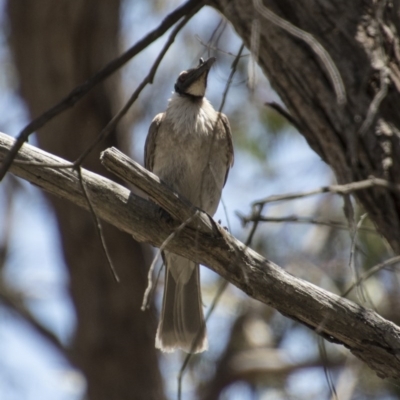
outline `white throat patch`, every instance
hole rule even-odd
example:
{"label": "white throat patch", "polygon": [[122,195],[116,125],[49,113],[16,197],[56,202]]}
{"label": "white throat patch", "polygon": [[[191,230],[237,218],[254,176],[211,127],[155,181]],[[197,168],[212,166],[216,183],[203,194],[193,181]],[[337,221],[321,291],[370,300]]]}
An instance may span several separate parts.
{"label": "white throat patch", "polygon": [[207,78],[207,73],[203,73],[203,75],[190,86],[189,87],[186,91],[186,93],[193,96],[202,97],[205,95]]}

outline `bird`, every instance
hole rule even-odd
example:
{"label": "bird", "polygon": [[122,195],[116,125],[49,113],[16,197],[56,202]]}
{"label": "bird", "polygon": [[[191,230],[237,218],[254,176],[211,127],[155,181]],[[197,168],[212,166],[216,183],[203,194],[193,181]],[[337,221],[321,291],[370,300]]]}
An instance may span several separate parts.
{"label": "bird", "polygon": [[[212,57],[205,61],[201,58],[197,67],[183,71],[179,74],[174,87],[175,91],[169,101],[165,112],[157,114],[151,122],[145,144],[145,168],[154,173],[174,191],[185,198],[195,206],[213,216],[217,210],[223,188],[234,161],[234,154],[231,130],[228,118],[222,113],[216,111],[205,96],[209,71],[216,59]],[[198,353],[207,350],[208,342],[202,304],[199,265],[193,261],[168,251],[163,251],[163,258],[166,269],[165,284],[161,314],[156,336],[156,347],[165,353],[180,349],[188,353]]]}

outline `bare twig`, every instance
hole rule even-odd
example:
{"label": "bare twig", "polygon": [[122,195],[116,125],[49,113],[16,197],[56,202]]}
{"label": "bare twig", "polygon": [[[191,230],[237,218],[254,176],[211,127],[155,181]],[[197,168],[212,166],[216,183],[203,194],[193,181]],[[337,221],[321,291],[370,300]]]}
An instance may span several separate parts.
{"label": "bare twig", "polygon": [[[205,323],[207,323],[210,317],[214,311],[221,297],[225,291],[229,283],[226,279],[221,278],[221,282],[210,306],[205,317]],[[185,358],[180,369],[177,379],[178,389],[178,400],[182,400],[182,382],[185,371],[194,353],[188,353]],[[195,339],[194,343],[192,344],[192,348],[195,347],[200,337],[201,329],[198,335]]]}
{"label": "bare twig", "polygon": [[[215,141],[216,133],[216,129],[221,119],[221,114],[225,104],[226,98],[230,88],[234,74],[235,74],[240,57],[244,49],[244,45],[243,41],[236,56],[236,57],[233,61],[231,67],[231,71],[226,84],[225,87],[219,109],[218,110],[218,116],[214,124],[213,129],[213,135],[208,149],[207,162],[209,168],[212,172],[211,166],[209,161],[211,156],[211,154]],[[203,173],[202,178],[200,184],[200,193],[204,192],[203,191],[205,173]]]}
{"label": "bare twig", "polygon": [[280,17],[264,6],[261,0],[253,0],[255,9],[267,20],[283,29],[295,37],[307,43],[319,58],[327,71],[335,92],[338,104],[343,106],[346,102],[346,92],[344,84],[339,71],[328,52],[325,49],[311,34],[296,27],[286,20]]}
{"label": "bare twig", "polygon": [[296,119],[285,109],[279,104],[275,102],[266,102],[265,105],[273,109],[277,112],[299,131],[300,131],[300,127]]}
{"label": "bare twig", "polygon": [[[195,39],[203,46],[208,50],[213,50],[223,54],[228,55],[233,57],[237,57],[237,54],[232,53],[227,51],[225,51],[217,47],[210,44],[208,44],[202,41],[202,39],[197,35],[195,35]],[[248,55],[250,54],[244,54],[240,56],[241,58],[250,56]]]}
{"label": "bare twig", "polygon": [[331,399],[334,400],[339,400],[337,394],[337,393],[332,377],[330,370],[328,367],[329,363],[329,360],[326,348],[326,346],[325,342],[321,336],[318,336],[318,347],[321,358],[321,361],[323,365],[324,374],[330,391]]}
{"label": "bare twig", "polygon": [[[355,261],[355,254],[356,242],[357,234],[364,221],[368,214],[366,213],[360,217],[359,221],[352,231],[351,234],[351,246],[349,262],[349,266],[354,275],[355,281],[355,282],[359,282],[359,274]],[[360,301],[365,302],[365,294],[360,280],[360,285],[356,285],[358,289],[357,294]]]}
{"label": "bare twig", "polygon": [[191,9],[184,18],[173,30],[163,48],[157,57],[152,67],[147,75],[139,85],[126,103],[103,129],[97,137],[79,157],[74,163],[75,166],[81,165],[84,160],[91,151],[114,130],[119,122],[137,99],[142,91],[147,85],[152,83],[155,75],[159,66],[167,51],[174,41],[176,36],[179,32],[195,13],[198,9]]}
{"label": "bare twig", "polygon": [[378,264],[371,268],[369,270],[359,277],[357,281],[350,285],[346,291],[341,295],[345,297],[356,287],[376,273],[390,265],[397,264],[395,263],[400,263],[400,256],[395,256],[383,262]]}
{"label": "bare twig", "polygon": [[[247,217],[236,211],[236,214],[241,220],[244,225],[250,222],[258,221],[262,222],[279,223],[291,223],[310,224],[317,225],[326,226],[337,229],[350,230],[349,226],[342,222],[333,220],[328,220],[312,217],[303,217],[295,215],[292,215],[280,217],[275,217],[263,216],[251,215]],[[364,227],[360,227],[359,230],[362,231],[378,234],[376,230],[372,228]]]}
{"label": "bare twig", "polygon": [[102,226],[100,220],[97,215],[95,211],[91,202],[83,180],[82,175],[81,167],[77,167],[77,172],[81,188],[88,205],[90,212],[92,216],[95,227],[101,243],[102,248],[108,262],[111,271],[116,282],[119,283],[120,281],[119,277],[114,266],[106,244],[106,241],[103,232]]}
{"label": "bare twig", "polygon": [[325,193],[334,193],[343,195],[357,191],[367,189],[374,187],[382,187],[391,190],[396,191],[400,191],[400,185],[394,184],[386,180],[373,177],[369,177],[371,178],[361,181],[354,182],[342,185],[338,185],[324,186],[317,189],[305,192],[290,193],[285,195],[273,195],[268,197],[264,199],[259,200],[253,203],[253,207],[254,206],[264,205],[268,203],[282,201],[293,200],[310,196]]}
{"label": "bare twig", "polygon": [[65,98],[32,121],[20,132],[12,148],[4,159],[0,167],[0,181],[2,180],[9,168],[22,145],[28,139],[29,135],[36,131],[59,114],[71,107],[93,88],[111,75],[132,58],[161,36],[182,17],[189,14],[198,11],[203,5],[203,0],[190,0],[176,9],[167,16],[157,28],[150,32],[142,39],[120,56],[112,61],[96,74],[90,78],[84,83],[74,88]]}
{"label": "bare twig", "polygon": [[162,252],[174,238],[176,238],[183,229],[199,214],[197,210],[193,215],[180,224],[165,240],[159,248],[157,252],[149,269],[148,276],[148,285],[145,291],[141,308],[144,312],[149,306],[148,301],[149,295],[152,289],[152,274],[156,263],[158,259]]}

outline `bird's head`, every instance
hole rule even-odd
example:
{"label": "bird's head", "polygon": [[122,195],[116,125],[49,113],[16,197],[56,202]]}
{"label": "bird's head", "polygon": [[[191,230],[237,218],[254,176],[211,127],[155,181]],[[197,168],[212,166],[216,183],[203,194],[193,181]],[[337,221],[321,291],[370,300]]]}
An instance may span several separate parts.
{"label": "bird's head", "polygon": [[181,72],[175,84],[175,91],[179,94],[188,96],[194,98],[200,98],[204,97],[207,85],[207,79],[209,70],[216,60],[214,56],[205,61],[201,58],[199,61],[199,65],[195,68],[184,71]]}

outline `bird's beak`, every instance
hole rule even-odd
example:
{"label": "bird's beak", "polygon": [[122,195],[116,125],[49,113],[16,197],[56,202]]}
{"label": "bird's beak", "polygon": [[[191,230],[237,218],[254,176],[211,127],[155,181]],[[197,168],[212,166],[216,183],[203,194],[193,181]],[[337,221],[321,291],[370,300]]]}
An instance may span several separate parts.
{"label": "bird's beak", "polygon": [[202,76],[204,72],[208,72],[216,60],[216,57],[212,57],[205,61],[204,62],[201,58],[200,61],[199,66],[191,70],[190,71],[185,82],[186,83],[188,88],[192,83],[196,81]]}
{"label": "bird's beak", "polygon": [[[178,79],[175,89],[181,93],[186,93],[189,88],[196,82],[201,79],[206,72],[206,75],[216,60],[214,56],[204,61],[201,58],[199,65],[195,68],[188,70],[185,79],[183,80]],[[207,74],[205,80],[205,86],[206,84]]]}

